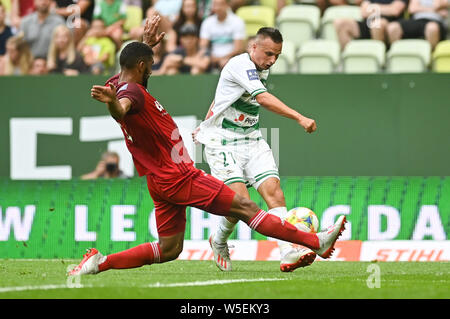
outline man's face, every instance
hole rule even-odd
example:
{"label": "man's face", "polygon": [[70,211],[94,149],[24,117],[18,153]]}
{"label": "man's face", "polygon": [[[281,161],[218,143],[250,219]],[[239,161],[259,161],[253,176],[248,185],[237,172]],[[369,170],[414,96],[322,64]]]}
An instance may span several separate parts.
{"label": "man's face", "polygon": [[252,45],[250,54],[252,60],[255,64],[259,70],[267,70],[275,63],[282,51],[282,43],[276,43],[269,37],[264,38],[257,38],[255,42]]}
{"label": "man's face", "polygon": [[46,60],[44,59],[35,59],[33,63],[31,73],[34,75],[40,75],[47,74]]}
{"label": "man's face", "polygon": [[42,13],[48,13],[50,9],[51,1],[49,0],[35,0],[35,7],[37,12]]}
{"label": "man's face", "polygon": [[105,169],[110,173],[115,173],[119,168],[119,158],[115,156],[111,155],[109,155],[104,158],[105,164]]}
{"label": "man's face", "polygon": [[212,12],[218,15],[219,16],[223,16],[226,14],[228,7],[227,1],[225,0],[213,0],[212,5]]}

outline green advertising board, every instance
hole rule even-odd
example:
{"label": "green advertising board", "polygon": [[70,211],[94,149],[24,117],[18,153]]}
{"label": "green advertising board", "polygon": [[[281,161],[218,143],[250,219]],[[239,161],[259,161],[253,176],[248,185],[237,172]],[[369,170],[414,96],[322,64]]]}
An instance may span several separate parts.
{"label": "green advertising board", "polygon": [[[316,120],[319,129],[312,134],[308,134],[294,121],[274,114],[264,109],[260,113],[260,126],[266,130],[268,143],[276,152],[281,176],[450,176],[450,149],[449,145],[450,129],[448,122],[450,118],[450,78],[449,74],[301,75],[273,75],[269,77],[268,90],[294,109]],[[92,85],[104,83],[105,77],[82,76],[76,77],[49,76],[45,77],[0,77],[0,147],[2,151],[0,158],[0,176],[15,179],[69,179],[78,177],[94,169],[103,151],[107,149],[119,150],[124,139],[118,126],[110,117],[105,106],[89,97]],[[149,90],[173,117],[189,117],[186,140],[190,139],[189,132],[204,118],[213,98],[218,79],[218,75],[184,76],[151,76],[148,86]],[[199,155],[196,160],[198,168],[208,170],[206,163]]]}
{"label": "green advertising board", "polygon": [[[86,248],[96,247],[106,254],[116,252],[142,243],[156,240],[157,234],[155,227],[153,203],[148,192],[145,178],[83,181],[75,179],[69,181],[14,181],[0,178],[0,258],[79,258]],[[450,231],[450,177],[282,177],[281,182],[289,209],[296,207],[310,207],[317,215],[323,227],[330,225],[337,214],[346,214],[349,224],[342,239],[364,240],[448,240]],[[188,207],[185,240],[205,240],[217,224],[217,217]],[[251,230],[243,222],[232,235],[232,239],[267,239]],[[267,209],[260,196],[251,188],[251,198],[263,208]]]}

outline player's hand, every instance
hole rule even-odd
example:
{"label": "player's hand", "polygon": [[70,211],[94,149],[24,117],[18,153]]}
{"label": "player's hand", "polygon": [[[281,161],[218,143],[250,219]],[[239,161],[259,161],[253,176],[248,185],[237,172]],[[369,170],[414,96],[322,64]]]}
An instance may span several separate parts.
{"label": "player's hand", "polygon": [[317,127],[315,120],[306,117],[302,117],[298,122],[304,128],[307,133],[311,133],[315,131],[316,131]]}
{"label": "player's hand", "polygon": [[165,32],[161,32],[159,35],[157,34],[161,19],[160,15],[155,15],[151,18],[147,18],[146,21],[144,28],[143,39],[143,43],[144,43],[152,47],[153,47],[159,43],[164,37],[165,36]]}
{"label": "player's hand", "polygon": [[198,140],[197,139],[197,135],[200,130],[200,127],[197,127],[197,129],[196,127],[192,133],[192,138],[194,143],[196,144],[200,144]]}
{"label": "player's hand", "polygon": [[116,94],[116,87],[111,83],[109,83],[109,86],[104,86],[94,85],[91,90],[91,97],[92,97],[98,101],[105,103],[110,103],[116,100],[117,99]]}

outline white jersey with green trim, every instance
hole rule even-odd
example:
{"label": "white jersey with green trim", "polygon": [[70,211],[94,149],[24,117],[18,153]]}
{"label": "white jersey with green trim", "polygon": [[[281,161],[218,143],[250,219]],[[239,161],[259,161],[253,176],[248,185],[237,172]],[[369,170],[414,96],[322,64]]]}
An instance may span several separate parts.
{"label": "white jersey with green trim", "polygon": [[207,145],[216,145],[243,139],[259,139],[262,135],[259,129],[259,106],[255,97],[259,94],[267,91],[265,84],[269,74],[269,70],[258,71],[255,65],[250,58],[249,53],[244,53],[230,59],[221,72],[215,95],[214,104],[211,110],[212,114],[209,118],[201,123],[197,138],[200,143]]}

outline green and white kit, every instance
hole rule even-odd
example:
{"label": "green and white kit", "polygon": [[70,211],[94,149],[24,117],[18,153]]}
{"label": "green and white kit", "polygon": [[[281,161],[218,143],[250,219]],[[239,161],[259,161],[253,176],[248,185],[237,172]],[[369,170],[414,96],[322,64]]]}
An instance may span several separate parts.
{"label": "green and white kit", "polygon": [[257,102],[255,97],[259,94],[267,91],[265,84],[269,74],[268,70],[258,71],[247,52],[230,59],[221,72],[215,95],[214,104],[211,110],[212,114],[209,118],[201,123],[197,138],[199,142],[205,145],[205,151],[206,159],[210,167],[212,175],[228,184],[236,182],[242,182],[257,189],[267,178],[272,177],[279,178],[278,169],[274,159],[272,151],[263,137],[259,127],[259,110],[260,106]]}

